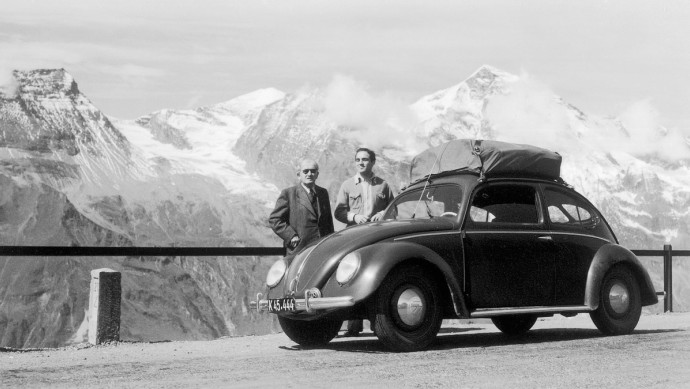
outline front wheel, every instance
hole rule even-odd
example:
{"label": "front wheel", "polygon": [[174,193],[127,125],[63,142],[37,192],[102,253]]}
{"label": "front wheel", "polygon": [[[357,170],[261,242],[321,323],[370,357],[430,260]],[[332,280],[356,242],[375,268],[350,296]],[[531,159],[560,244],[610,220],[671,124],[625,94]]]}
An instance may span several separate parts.
{"label": "front wheel", "polygon": [[430,277],[419,267],[406,267],[394,271],[386,278],[377,292],[373,303],[375,312],[374,325],[376,335],[384,344],[388,348],[394,351],[408,352],[424,349],[435,340],[443,319],[438,282]]}
{"label": "front wheel", "polygon": [[628,268],[621,266],[617,266],[608,271],[603,280],[600,292],[598,309],[590,313],[591,318],[598,329],[603,333],[609,335],[618,335],[631,333],[638,323],[641,312],[641,300],[639,287],[635,280],[634,276]]}
{"label": "front wheel", "polygon": [[491,319],[495,326],[503,333],[509,336],[517,336],[522,335],[531,329],[537,319],[537,317],[533,315],[508,315],[506,316],[502,316],[494,317]]}
{"label": "front wheel", "polygon": [[336,336],[342,325],[343,320],[336,320],[327,318],[308,321],[291,319],[283,316],[278,316],[279,323],[284,332],[291,340],[300,345],[309,347],[326,345]]}

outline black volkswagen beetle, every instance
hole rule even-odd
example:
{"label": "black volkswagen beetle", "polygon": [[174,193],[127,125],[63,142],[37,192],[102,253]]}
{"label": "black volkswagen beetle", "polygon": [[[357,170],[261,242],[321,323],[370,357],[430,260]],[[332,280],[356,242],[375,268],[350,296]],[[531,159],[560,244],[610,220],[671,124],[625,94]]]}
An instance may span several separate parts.
{"label": "black volkswagen beetle", "polygon": [[344,320],[360,318],[369,320],[376,335],[388,348],[398,352],[425,349],[435,339],[444,318],[489,318],[504,334],[517,335],[527,332],[540,316],[588,314],[599,330],[610,335],[631,333],[636,326],[643,306],[657,303],[658,299],[648,273],[633,253],[619,245],[614,234],[602,215],[590,202],[560,179],[561,155],[539,148],[493,141],[456,140],[428,150],[412,161],[411,179],[418,178],[398,195],[386,211],[384,221],[350,227],[322,239],[293,257],[277,260],[267,275],[267,288],[251,305],[260,311],[277,314],[281,327],[290,339],[303,346],[325,345],[336,336]]}

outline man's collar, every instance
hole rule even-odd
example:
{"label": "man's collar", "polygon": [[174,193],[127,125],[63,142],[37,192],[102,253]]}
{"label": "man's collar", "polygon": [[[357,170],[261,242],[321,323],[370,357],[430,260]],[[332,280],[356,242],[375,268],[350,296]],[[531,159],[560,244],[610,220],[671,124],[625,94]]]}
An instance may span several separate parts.
{"label": "man's collar", "polygon": [[315,185],[311,188],[307,187],[305,184],[301,183],[299,184],[304,188],[307,193],[310,193],[312,189],[313,190],[314,190],[315,193],[315,189],[316,185]]}
{"label": "man's collar", "polygon": [[356,173],[354,177],[355,184],[359,184],[364,181],[371,183],[375,180],[376,176],[372,173],[372,174],[369,180],[366,180],[360,173]]}

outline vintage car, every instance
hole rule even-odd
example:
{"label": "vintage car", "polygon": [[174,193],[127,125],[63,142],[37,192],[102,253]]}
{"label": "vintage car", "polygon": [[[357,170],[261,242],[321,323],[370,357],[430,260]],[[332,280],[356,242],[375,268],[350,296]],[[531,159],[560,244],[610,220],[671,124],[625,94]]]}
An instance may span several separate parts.
{"label": "vintage car", "polygon": [[606,220],[594,206],[559,177],[561,157],[556,153],[531,146],[491,141],[456,140],[426,151],[413,159],[410,185],[401,192],[387,209],[383,221],[350,227],[323,238],[294,256],[278,260],[271,268],[266,279],[267,288],[251,305],[260,311],[277,314],[282,329],[291,340],[303,346],[325,345],[336,336],[344,320],[360,318],[369,320],[375,334],[385,346],[394,351],[413,351],[427,348],[435,339],[444,318],[490,318],[499,330],[510,336],[523,334],[533,326],[538,317],[589,313],[596,327],[606,335],[627,334],[635,329],[641,313],[641,307],[657,303],[658,299],[648,273],[633,253],[620,245]]}

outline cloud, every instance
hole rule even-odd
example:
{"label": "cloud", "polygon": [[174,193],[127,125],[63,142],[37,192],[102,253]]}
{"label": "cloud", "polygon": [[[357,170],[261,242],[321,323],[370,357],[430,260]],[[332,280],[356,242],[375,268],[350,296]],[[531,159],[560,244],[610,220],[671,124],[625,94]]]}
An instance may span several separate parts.
{"label": "cloud", "polygon": [[358,142],[360,145],[378,149],[390,147],[406,149],[414,142],[414,134],[413,130],[417,122],[407,103],[389,94],[373,95],[367,85],[348,76],[338,74],[334,76],[330,84],[326,87],[324,103],[326,116],[340,126],[348,130],[342,135]]}
{"label": "cloud", "polygon": [[682,159],[690,159],[690,133],[684,133],[679,129],[673,128],[669,129],[662,126],[660,113],[652,104],[651,99],[645,99],[632,104],[623,111],[617,118],[630,135],[620,143],[624,150],[634,155],[654,155],[660,158],[671,161]]}
{"label": "cloud", "polygon": [[0,66],[0,97],[11,98],[16,95],[17,84],[11,69],[5,68],[2,66]]}
{"label": "cloud", "polygon": [[204,96],[204,94],[200,92],[196,91],[194,91],[192,96],[188,99],[185,105],[186,109],[194,109],[198,107]]}
{"label": "cloud", "polygon": [[569,131],[571,120],[569,113],[553,91],[545,84],[531,77],[523,72],[519,79],[509,85],[509,93],[497,95],[490,98],[485,110],[484,114],[491,124],[494,134],[498,140],[535,145],[555,150],[561,149],[572,142],[576,135]]}
{"label": "cloud", "polygon": [[[524,72],[514,81],[507,81],[507,92],[490,97],[485,107],[483,114],[490,127],[494,138],[503,141],[535,145],[563,153],[576,153],[593,148],[603,152],[624,152],[637,157],[654,156],[670,162],[682,159],[690,159],[690,135],[677,129],[668,129],[661,125],[661,116],[650,100],[640,100],[630,105],[616,117],[600,117],[586,114],[563,100],[546,84]],[[420,141],[415,132],[419,121],[404,101],[389,94],[373,94],[367,85],[349,76],[335,75],[326,89],[324,102],[326,115],[345,130],[343,136],[352,139],[361,145],[378,149],[395,148],[412,155],[427,145]]]}
{"label": "cloud", "polygon": [[662,126],[659,112],[647,98],[633,103],[614,119],[585,114],[561,100],[547,85],[523,73],[518,80],[510,84],[508,93],[494,96],[490,98],[484,113],[496,138],[505,141],[530,144],[561,152],[577,152],[583,149],[595,148],[603,152],[620,151],[637,157],[654,156],[670,162],[682,159],[690,159],[690,135],[678,129],[668,129]]}

